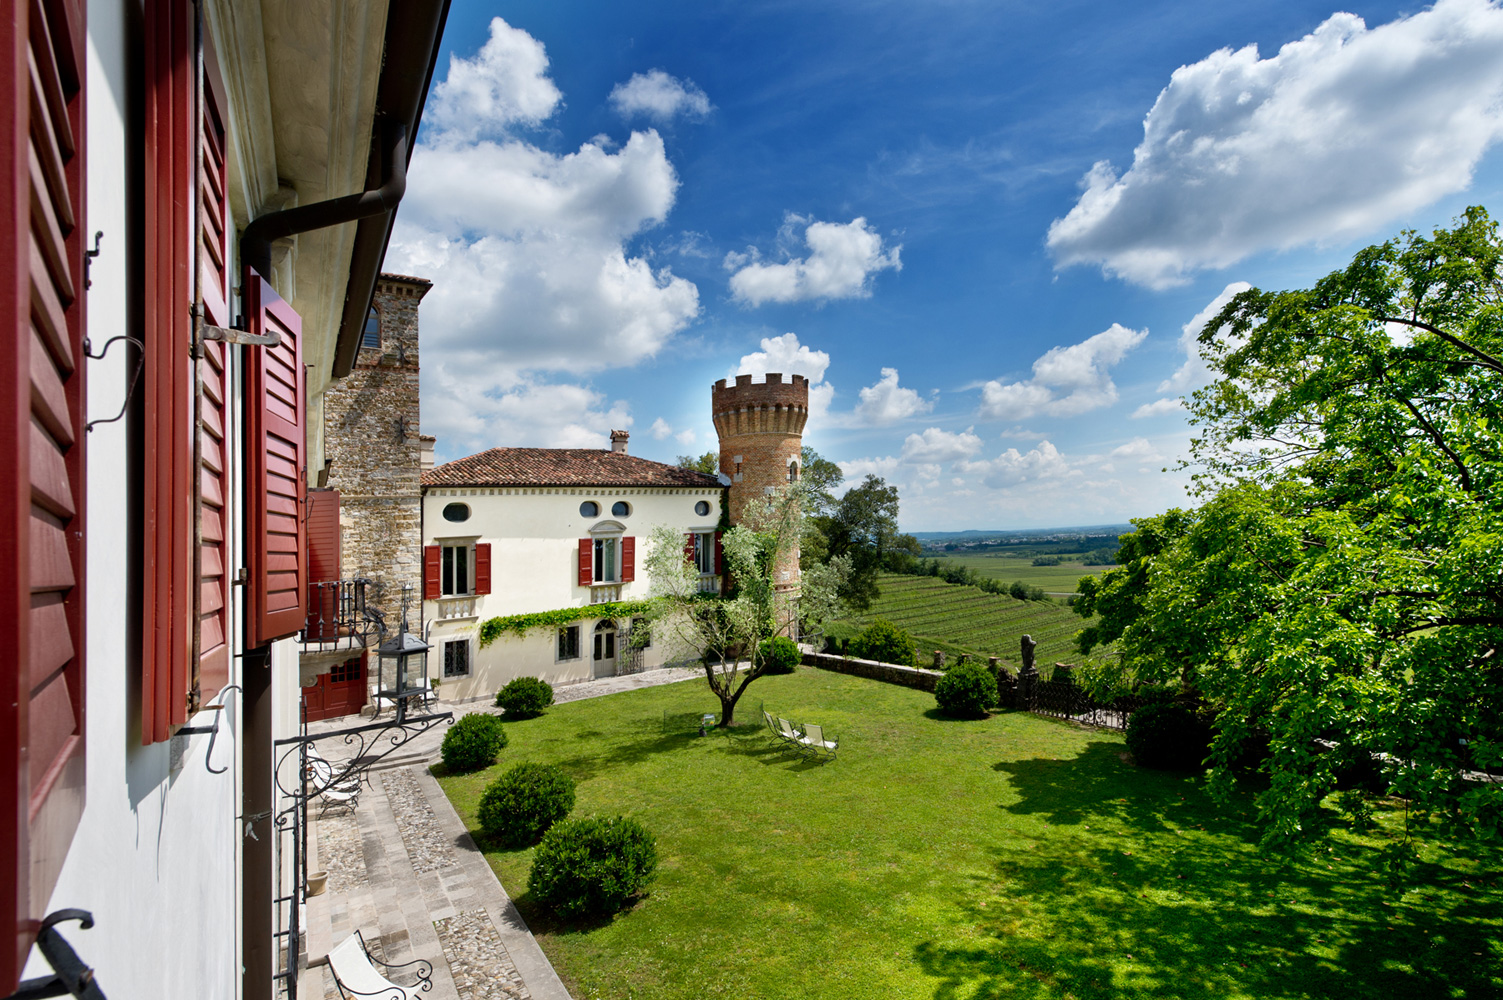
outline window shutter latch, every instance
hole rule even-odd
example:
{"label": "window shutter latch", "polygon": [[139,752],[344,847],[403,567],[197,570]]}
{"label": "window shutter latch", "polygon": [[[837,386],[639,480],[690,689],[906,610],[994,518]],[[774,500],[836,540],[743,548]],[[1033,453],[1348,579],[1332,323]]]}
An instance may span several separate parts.
{"label": "window shutter latch", "polygon": [[218,341],[230,344],[249,346],[272,347],[279,346],[281,342],[280,333],[275,331],[263,334],[255,334],[244,331],[206,324],[200,320],[200,341]]}

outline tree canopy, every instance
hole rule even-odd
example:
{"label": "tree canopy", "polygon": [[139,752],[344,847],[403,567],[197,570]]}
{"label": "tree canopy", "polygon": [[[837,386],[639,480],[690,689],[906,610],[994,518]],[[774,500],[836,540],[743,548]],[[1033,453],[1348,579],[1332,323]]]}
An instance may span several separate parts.
{"label": "tree canopy", "polygon": [[712,475],[719,473],[718,463],[719,457],[715,451],[709,451],[698,457],[687,455],[678,455],[675,464],[680,467]]}
{"label": "tree canopy", "polygon": [[[1076,609],[1098,620],[1080,634],[1082,651],[1114,641],[1121,659],[1102,685],[1139,681],[1179,683],[1199,694],[1217,715],[1209,778],[1222,791],[1235,782],[1250,747],[1268,746],[1258,806],[1270,842],[1291,845],[1323,829],[1321,802],[1360,769],[1378,767],[1391,792],[1408,802],[1413,834],[1498,842],[1503,834],[1503,696],[1503,404],[1503,244],[1485,210],[1473,207],[1450,229],[1424,236],[1411,232],[1359,252],[1350,265],[1303,290],[1239,293],[1204,330],[1199,343],[1215,379],[1188,402],[1196,430],[1189,463],[1202,506],[1135,521],[1138,530],[1123,537],[1116,570],[1082,580]],[[1337,801],[1359,823],[1370,808],[1361,789],[1351,789]]]}
{"label": "tree canopy", "polygon": [[765,504],[747,504],[740,521],[721,536],[724,559],[734,589],[722,596],[700,592],[700,575],[684,548],[682,532],[662,524],[653,528],[646,560],[654,599],[652,636],[679,654],[701,659],[709,686],[722,704],[721,726],[733,726],[735,705],[748,685],[768,671],[762,641],[780,635],[796,640],[801,632],[817,633],[840,609],[838,590],[851,565],[849,559],[839,557],[801,571],[800,588],[792,594],[778,589],[776,568],[800,537],[807,487],[795,483],[775,491]]}

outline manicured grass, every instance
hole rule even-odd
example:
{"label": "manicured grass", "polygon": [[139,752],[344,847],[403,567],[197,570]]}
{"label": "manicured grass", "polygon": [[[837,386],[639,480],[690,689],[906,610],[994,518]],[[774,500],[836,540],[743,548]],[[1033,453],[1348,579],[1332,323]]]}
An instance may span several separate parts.
{"label": "manicured grass", "polygon": [[[507,724],[510,743],[490,772],[439,780],[473,830],[477,798],[485,783],[520,760],[556,763],[578,780],[576,815],[629,813],[655,832],[662,861],[652,892],[613,920],[562,927],[536,908],[525,891],[532,851],[488,850],[487,857],[576,998],[973,998],[1416,998],[1496,996],[1503,992],[1503,893],[1496,854],[1459,856],[1426,848],[1410,882],[1391,890],[1377,872],[1376,851],[1391,840],[1338,831],[1328,849],[1286,864],[1259,851],[1246,802],[1219,809],[1191,777],[1143,770],[1124,762],[1120,736],[1018,713],[965,722],[938,718],[926,693],[805,668],[753,683],[737,712],[745,726],[697,738],[691,719],[718,704],[699,680],[556,706],[541,718]],[[839,759],[822,767],[782,756],[754,721],[763,702],[777,714],[821,723],[842,740]]]}
{"label": "manicured grass", "polygon": [[919,666],[930,665],[933,649],[944,650],[952,659],[959,653],[1001,657],[1015,669],[1020,665],[1020,638],[1029,633],[1037,643],[1036,660],[1042,673],[1051,674],[1054,662],[1078,662],[1079,656],[1074,644],[1074,635],[1088,624],[1070,609],[1053,602],[1019,600],[1007,595],[989,594],[973,586],[948,583],[937,577],[882,574],[879,580],[880,594],[867,610],[851,621],[836,623],[826,631],[836,640],[853,637],[868,623],[881,617],[910,632],[919,645]]}
{"label": "manicured grass", "polygon": [[1040,586],[1052,594],[1073,594],[1076,590],[1077,581],[1083,576],[1100,574],[1114,567],[1104,566],[1085,566],[1079,561],[1082,556],[1065,556],[1066,561],[1057,566],[1039,567],[1032,565],[1032,557],[1021,557],[998,554],[968,553],[941,556],[942,561],[967,567],[982,575],[1009,583],[1020,580],[1026,584]]}

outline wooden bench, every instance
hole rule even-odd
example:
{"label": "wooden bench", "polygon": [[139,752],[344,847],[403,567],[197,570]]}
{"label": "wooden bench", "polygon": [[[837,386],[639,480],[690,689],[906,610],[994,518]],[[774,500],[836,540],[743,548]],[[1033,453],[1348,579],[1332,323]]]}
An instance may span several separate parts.
{"label": "wooden bench", "polygon": [[[421,959],[401,964],[390,964],[371,958],[360,931],[356,930],[350,937],[329,952],[328,961],[341,998],[372,997],[382,1000],[418,1000],[420,994],[432,990],[432,964]],[[416,967],[417,981],[412,987],[404,987],[392,982],[380,971],[375,968],[376,964],[387,970]]]}

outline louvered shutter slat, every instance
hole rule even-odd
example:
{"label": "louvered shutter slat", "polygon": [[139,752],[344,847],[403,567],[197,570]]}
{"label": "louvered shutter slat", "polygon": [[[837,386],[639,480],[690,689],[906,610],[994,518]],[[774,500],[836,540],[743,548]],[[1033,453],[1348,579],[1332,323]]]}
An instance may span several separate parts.
{"label": "louvered shutter slat", "polygon": [[423,576],[424,598],[430,600],[437,599],[441,592],[440,568],[441,562],[441,547],[436,545],[431,545],[424,548],[424,567]]}
{"label": "louvered shutter slat", "polygon": [[302,510],[304,495],[305,410],[303,399],[300,316],[261,277],[246,269],[247,308],[252,333],[278,333],[279,345],[251,349],[247,370],[247,473],[249,477],[247,523],[247,559],[251,580],[249,591],[251,644],[257,646],[296,634],[304,626],[307,577]]}
{"label": "louvered shutter slat", "polygon": [[476,543],[475,548],[475,595],[487,595],[491,593],[492,557],[492,548],[490,543]]}
{"label": "louvered shutter slat", "polygon": [[621,583],[633,582],[635,578],[635,539],[632,535],[621,538]]}
{"label": "louvered shutter slat", "polygon": [[581,538],[578,543],[578,585],[589,587],[592,583],[592,538]]}
{"label": "louvered shutter slat", "polygon": [[84,193],[84,83],[81,71],[82,5],[20,0],[0,24],[0,173],[7,210],[0,212],[0,394],[0,534],[6,541],[0,569],[0,597],[11,632],[9,679],[0,709],[0,922],[7,940],[0,948],[0,996],[14,991],[84,806],[84,606],[85,538],[84,372],[78,367],[85,324],[82,288]]}

